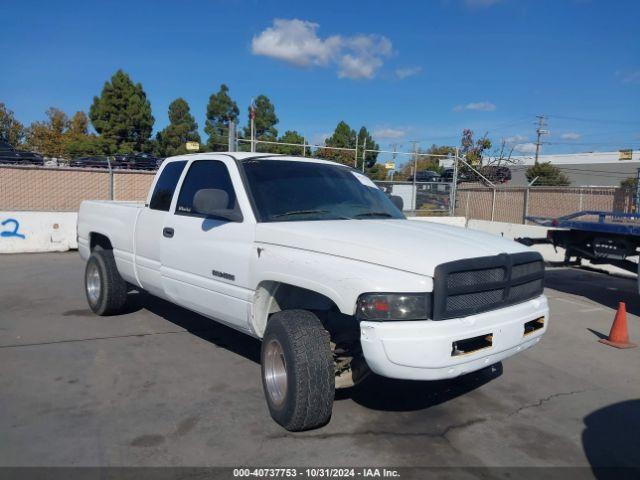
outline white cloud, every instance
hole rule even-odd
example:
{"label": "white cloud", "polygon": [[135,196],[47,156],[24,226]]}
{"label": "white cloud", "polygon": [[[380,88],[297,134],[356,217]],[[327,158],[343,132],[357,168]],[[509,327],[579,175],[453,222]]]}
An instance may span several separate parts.
{"label": "white cloud", "polygon": [[252,38],[252,54],[274,58],[301,67],[338,65],[338,77],[352,79],[373,78],[376,72],[383,64],[383,59],[390,56],[393,52],[392,43],[388,38],[378,35],[359,35],[348,37],[336,35],[324,38],[318,36],[317,31],[319,27],[317,23],[296,19],[273,19],[273,25]]}
{"label": "white cloud", "polygon": [[398,79],[404,79],[418,74],[422,71],[422,67],[416,66],[414,67],[397,68],[395,71],[395,74]]}
{"label": "white cloud", "polygon": [[617,71],[616,74],[620,79],[622,83],[627,83],[636,84],[640,83],[640,69],[636,70]]}
{"label": "white cloud", "polygon": [[505,142],[510,144],[513,143],[519,143],[524,142],[529,139],[528,138],[527,136],[521,135],[512,135],[514,136],[506,137],[504,140]]}
{"label": "white cloud", "polygon": [[388,128],[381,128],[374,130],[373,135],[375,138],[382,139],[392,139],[401,138],[406,135],[406,131],[400,129]]}
{"label": "white cloud", "polygon": [[562,134],[561,133],[561,138],[567,140],[577,140],[581,138],[581,134],[580,134],[576,132],[567,132]]}
{"label": "white cloud", "polygon": [[524,154],[530,154],[535,153],[536,148],[536,144],[531,142],[516,144],[513,149],[517,152]]}
{"label": "white cloud", "polygon": [[466,110],[475,111],[492,111],[496,110],[496,105],[490,102],[486,101],[476,102],[469,103],[465,105],[458,105],[452,109],[457,112]]}

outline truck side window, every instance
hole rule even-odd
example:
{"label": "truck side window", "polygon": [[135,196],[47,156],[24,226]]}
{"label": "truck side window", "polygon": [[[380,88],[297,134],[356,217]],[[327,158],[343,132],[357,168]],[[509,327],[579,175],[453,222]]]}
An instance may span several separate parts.
{"label": "truck side window", "polygon": [[171,202],[175,189],[187,161],[175,161],[167,164],[163,170],[156,184],[150,201],[149,208],[154,210],[169,211]]}
{"label": "truck side window", "polygon": [[236,196],[229,173],[226,166],[223,162],[214,160],[200,160],[192,163],[183,182],[178,198],[175,213],[181,215],[202,216],[192,211],[194,197],[197,191],[201,189],[219,189],[225,191],[228,195],[228,200],[227,209],[236,209]]}

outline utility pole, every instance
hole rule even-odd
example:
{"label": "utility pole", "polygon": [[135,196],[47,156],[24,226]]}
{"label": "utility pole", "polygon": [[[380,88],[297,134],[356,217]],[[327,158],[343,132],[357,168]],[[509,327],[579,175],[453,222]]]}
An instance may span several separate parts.
{"label": "utility pole", "polygon": [[255,110],[254,101],[252,97],[251,101],[250,114],[250,126],[251,140],[250,149],[251,153],[256,151],[255,144]]}
{"label": "utility pole", "polygon": [[417,162],[418,158],[417,151],[417,144],[420,142],[413,140],[409,141],[413,144],[412,150],[414,154],[413,178],[413,196],[412,209],[415,215],[415,210],[417,210],[417,187],[416,183],[417,179]]}
{"label": "utility pole", "polygon": [[[394,143],[391,145],[392,147],[393,152],[392,157],[392,161],[395,167],[397,156],[397,151],[398,143]],[[395,168],[389,172],[390,178],[392,180],[393,180],[394,172],[395,172]]]}
{"label": "utility pole", "polygon": [[229,151],[235,151],[236,149],[236,127],[235,122],[231,121],[233,122],[229,122],[228,137],[228,147]]}
{"label": "utility pole", "polygon": [[[365,136],[364,140],[364,144],[362,154],[362,173],[366,172],[365,171],[365,160],[367,143],[367,139]],[[356,164],[357,162],[357,157],[356,159]],[[357,154],[357,150],[356,148],[356,152]]]}
{"label": "utility pole", "polygon": [[540,147],[542,144],[541,140],[541,136],[549,133],[549,131],[543,127],[547,126],[546,125],[545,116],[540,115],[535,117],[538,119],[538,128],[536,129],[537,137],[536,146],[535,159],[534,164],[537,165],[539,156]]}

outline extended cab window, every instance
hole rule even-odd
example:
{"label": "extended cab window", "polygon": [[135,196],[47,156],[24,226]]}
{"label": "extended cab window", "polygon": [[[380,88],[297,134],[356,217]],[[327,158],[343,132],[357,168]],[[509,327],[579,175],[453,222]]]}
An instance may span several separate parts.
{"label": "extended cab window", "polygon": [[226,208],[232,210],[237,208],[236,196],[229,173],[226,166],[223,162],[214,160],[198,160],[193,163],[189,169],[182,185],[178,198],[175,213],[181,215],[185,215],[202,216],[193,211],[193,203],[194,197],[197,191],[203,189],[217,189],[225,191],[228,196],[228,203]]}
{"label": "extended cab window", "polygon": [[154,210],[169,211],[171,202],[175,189],[187,161],[175,161],[167,164],[163,170],[156,184],[150,201],[149,208]]}

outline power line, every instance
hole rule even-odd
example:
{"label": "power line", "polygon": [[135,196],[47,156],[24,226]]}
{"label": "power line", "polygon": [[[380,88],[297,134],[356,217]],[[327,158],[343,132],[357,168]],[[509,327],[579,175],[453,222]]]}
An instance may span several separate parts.
{"label": "power line", "polygon": [[578,121],[598,123],[605,123],[609,124],[616,123],[614,124],[633,125],[640,125],[640,121],[630,121],[614,120],[600,119],[588,118],[576,117],[557,115],[547,115],[547,117],[561,119]]}

